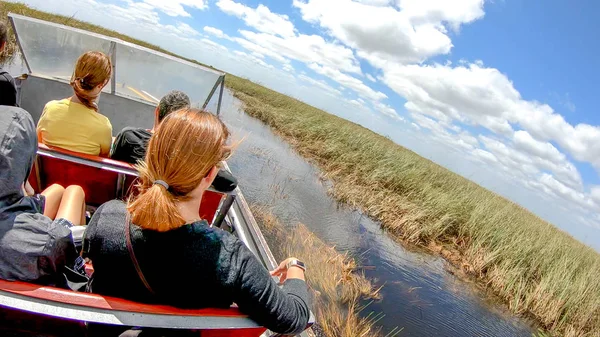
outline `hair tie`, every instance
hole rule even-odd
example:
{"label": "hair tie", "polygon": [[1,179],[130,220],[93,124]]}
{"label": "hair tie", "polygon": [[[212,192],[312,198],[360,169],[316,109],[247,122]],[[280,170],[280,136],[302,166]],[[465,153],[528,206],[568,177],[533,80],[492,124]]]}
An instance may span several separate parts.
{"label": "hair tie", "polygon": [[162,186],[167,190],[169,189],[169,186],[165,181],[161,180],[155,180],[153,183],[153,185],[158,184]]}

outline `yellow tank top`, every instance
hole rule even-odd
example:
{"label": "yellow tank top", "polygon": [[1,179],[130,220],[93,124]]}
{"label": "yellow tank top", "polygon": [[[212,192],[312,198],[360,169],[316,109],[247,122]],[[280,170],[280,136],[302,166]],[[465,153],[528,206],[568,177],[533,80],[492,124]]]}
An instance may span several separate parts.
{"label": "yellow tank top", "polygon": [[88,108],[80,103],[72,102],[70,98],[48,102],[45,106],[37,127],[38,140],[49,146],[53,146],[81,153],[93,155],[101,155],[108,156],[110,150],[112,139],[112,125],[107,117],[93,110]]}

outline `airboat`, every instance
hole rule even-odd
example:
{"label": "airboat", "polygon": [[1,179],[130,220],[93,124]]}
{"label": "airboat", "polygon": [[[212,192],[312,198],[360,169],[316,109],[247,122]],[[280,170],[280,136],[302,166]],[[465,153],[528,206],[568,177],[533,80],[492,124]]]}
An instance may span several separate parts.
{"label": "airboat", "polygon": [[[114,38],[82,30],[10,13],[9,17],[20,51],[20,58],[27,72],[16,77],[18,104],[30,113],[36,124],[47,101],[73,95],[69,82],[73,66],[80,54],[90,50],[100,50],[111,57],[113,70],[109,84],[104,88],[99,103],[99,111],[110,119],[115,133],[127,126],[152,128],[154,109],[160,97],[172,90],[180,90],[187,93],[195,107],[206,109],[210,103],[213,113],[220,114],[224,90],[225,73],[220,71]],[[160,336],[185,334],[206,337],[227,336],[254,337],[275,335],[259,325],[233,305],[229,308],[182,309],[164,305],[152,305],[94,294],[77,292],[29,283],[0,280],[0,333],[21,336],[89,336],[91,326],[136,327],[137,331],[161,331]],[[129,164],[105,158],[77,153],[40,144],[29,182],[37,193],[55,182],[65,186],[74,184],[82,186],[86,195],[86,204],[93,208],[109,200],[126,198],[137,176],[137,171]],[[239,187],[232,192],[222,193],[212,189],[206,192],[199,210],[200,216],[216,227],[231,231],[251,250],[267,269],[272,270],[277,264],[262,233],[255,220]]]}

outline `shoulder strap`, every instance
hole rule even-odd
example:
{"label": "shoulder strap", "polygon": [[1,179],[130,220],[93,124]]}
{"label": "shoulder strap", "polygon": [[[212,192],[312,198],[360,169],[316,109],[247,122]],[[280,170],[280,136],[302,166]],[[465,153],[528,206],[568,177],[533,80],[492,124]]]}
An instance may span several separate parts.
{"label": "shoulder strap", "polygon": [[155,293],[147,281],[140,267],[136,257],[132,246],[130,228],[130,214],[127,212],[125,223],[125,231],[126,245],[132,262],[140,279],[146,288],[150,293],[154,295]]}

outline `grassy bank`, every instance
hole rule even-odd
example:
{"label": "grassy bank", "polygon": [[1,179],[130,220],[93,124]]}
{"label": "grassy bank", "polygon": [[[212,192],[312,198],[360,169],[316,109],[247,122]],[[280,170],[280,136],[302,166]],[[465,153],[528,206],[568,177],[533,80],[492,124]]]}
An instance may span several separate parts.
{"label": "grassy bank", "polygon": [[[255,207],[254,212],[266,233],[270,236],[277,239],[277,243],[270,248],[281,256],[302,256],[308,265],[322,267],[313,269],[308,273],[308,283],[313,291],[319,332],[318,336],[331,337],[379,337],[379,330],[373,326],[379,315],[369,315],[361,317],[360,312],[366,309],[359,306],[359,301],[365,299],[379,299],[378,291],[364,276],[356,271],[357,266],[355,261],[347,255],[338,252],[319,239],[303,225],[299,225],[291,232],[285,231],[283,226],[264,208]],[[181,57],[159,47],[104,28],[68,17],[48,13],[32,9],[25,5],[0,1],[0,20],[7,22],[7,14],[10,12],[57,23],[117,38],[181,58]],[[18,48],[14,35],[10,30],[7,47],[0,57],[0,65],[11,60],[16,54]],[[194,60],[185,59],[191,62],[202,64]]]}
{"label": "grassy bank", "polygon": [[[505,300],[514,313],[532,315],[547,329],[560,336],[600,336],[600,284],[597,280],[600,269],[600,255],[522,208],[366,129],[244,79],[228,76],[226,84],[245,105],[246,112],[269,125],[306,157],[314,161],[334,184],[332,193],[338,200],[360,208],[381,222],[382,226],[399,239],[426,247],[441,254],[456,266],[477,278],[492,291]],[[85,29],[169,53],[155,46],[100,27],[68,18],[33,10],[23,5],[0,2],[0,18],[5,18],[8,11]]]}
{"label": "grassy bank", "polygon": [[359,306],[360,299],[379,299],[378,290],[361,274],[357,272],[357,266],[355,260],[327,245],[310,231],[306,226],[299,224],[292,229],[286,229],[272,214],[266,207],[252,207],[252,211],[266,236],[272,239],[270,247],[278,260],[293,256],[301,257],[309,266],[318,266],[318,268],[310,268],[307,272],[307,281],[312,291],[317,319],[318,329],[325,337],[368,337],[380,335],[378,329],[373,326],[379,315],[359,315],[361,310],[368,310]]}
{"label": "grassy bank", "polygon": [[306,157],[314,161],[334,183],[332,194],[339,200],[364,210],[371,216],[381,221],[382,226],[399,239],[423,246],[440,253],[456,266],[476,277],[495,293],[506,301],[513,313],[532,315],[547,329],[560,336],[600,336],[600,283],[597,278],[600,267],[600,255],[521,207],[463,178],[369,130],[241,78],[229,76],[226,83],[237,98],[244,102],[246,112],[269,125]]}

